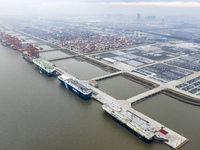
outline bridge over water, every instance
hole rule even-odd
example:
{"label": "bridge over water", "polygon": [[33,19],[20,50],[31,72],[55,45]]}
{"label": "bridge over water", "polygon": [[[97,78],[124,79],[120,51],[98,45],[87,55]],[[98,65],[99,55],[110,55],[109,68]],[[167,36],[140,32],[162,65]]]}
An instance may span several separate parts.
{"label": "bridge over water", "polygon": [[50,61],[55,61],[59,60],[68,59],[76,57],[78,57],[78,55],[71,55],[73,56],[62,57],[51,59],[47,60]]}
{"label": "bridge over water", "polygon": [[135,104],[133,103],[137,103],[145,99],[146,98],[158,93],[165,89],[165,88],[160,86],[158,87],[153,89],[146,92],[140,94],[136,96],[130,98],[125,101]]}
{"label": "bridge over water", "polygon": [[121,71],[113,73],[112,73],[105,75],[94,78],[90,79],[93,80],[97,81],[101,80],[112,77],[116,76],[124,72],[125,71]]}

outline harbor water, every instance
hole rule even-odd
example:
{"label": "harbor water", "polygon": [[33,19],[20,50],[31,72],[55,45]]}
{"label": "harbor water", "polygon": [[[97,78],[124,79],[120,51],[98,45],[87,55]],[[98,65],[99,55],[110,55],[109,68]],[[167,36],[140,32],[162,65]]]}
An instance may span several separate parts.
{"label": "harbor water", "polygon": [[49,52],[44,52],[40,53],[40,57],[41,57],[47,60],[55,59],[56,58],[68,57],[71,56],[63,52],[59,51],[51,51]]}
{"label": "harbor water", "polygon": [[[134,96],[142,93],[148,91],[148,88],[146,88],[143,86],[134,82],[131,82],[131,81],[120,76],[117,76],[103,80],[98,81],[98,86],[100,90],[105,92],[109,95],[117,99],[118,100],[125,100]],[[138,88],[135,88],[136,87]]]}
{"label": "harbor water", "polygon": [[[0,67],[1,71],[0,86],[0,136],[0,149],[3,150],[86,150],[122,150],[120,149],[131,150],[133,149],[138,150],[170,150],[171,148],[161,143],[154,142],[147,144],[134,135],[129,132],[118,124],[106,113],[102,110],[102,105],[93,99],[86,101],[77,96],[60,84],[56,77],[49,77],[40,74],[36,67],[24,60],[19,52],[0,45]],[[199,117],[200,113],[199,107],[186,104],[165,96],[157,95],[138,104],[134,107],[138,110],[179,133],[190,139],[189,143],[180,149],[184,150],[193,149],[198,150],[200,146],[198,140],[200,136],[198,128],[200,121]],[[92,68],[92,75],[87,78],[84,69],[88,67],[91,69],[92,64],[84,63],[84,68],[82,63],[71,59],[72,63],[64,69],[65,61],[55,62],[64,70],[69,68],[70,72],[81,79],[87,79],[105,74],[107,73],[96,66]],[[109,84],[115,89],[117,77],[113,80],[109,80]],[[126,93],[122,91],[120,94],[123,99],[127,98]],[[133,91],[138,88],[136,83],[135,87],[131,87]],[[117,97],[114,91],[111,96]],[[134,95],[130,94],[129,97]]]}
{"label": "harbor water", "polygon": [[162,94],[158,94],[158,95],[153,96],[138,104],[134,106],[133,107],[137,110],[162,124],[176,132],[186,137],[190,140],[186,145],[184,145],[182,149],[188,150],[193,149],[198,150],[200,147],[199,138],[200,140],[200,134],[199,130],[200,120],[199,115],[200,117],[200,107],[188,104],[182,102]]}
{"label": "harbor water", "polygon": [[62,60],[56,61],[54,63],[55,65],[63,70],[79,79],[83,80],[87,80],[92,78],[104,75],[109,74],[108,72],[104,71],[101,69],[95,66],[85,62],[76,60],[77,59],[64,59],[66,60]]}

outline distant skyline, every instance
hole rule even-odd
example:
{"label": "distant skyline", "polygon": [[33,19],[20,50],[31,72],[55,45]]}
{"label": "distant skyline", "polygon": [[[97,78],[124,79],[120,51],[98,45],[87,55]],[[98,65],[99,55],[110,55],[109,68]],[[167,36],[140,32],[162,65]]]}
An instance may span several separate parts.
{"label": "distant skyline", "polygon": [[183,2],[179,1],[137,1],[133,2],[101,2],[96,4],[105,5],[109,5],[124,6],[157,6],[172,7],[200,7],[200,2],[194,1],[195,2],[187,1]]}
{"label": "distant skyline", "polygon": [[79,15],[102,14],[121,14],[135,16],[139,13],[144,16],[150,15],[161,16],[182,16],[199,17],[200,11],[200,1],[198,0],[167,0],[164,1],[160,0],[102,0],[74,0],[73,2],[69,0],[0,0],[0,16],[7,15],[43,16],[58,16]]}

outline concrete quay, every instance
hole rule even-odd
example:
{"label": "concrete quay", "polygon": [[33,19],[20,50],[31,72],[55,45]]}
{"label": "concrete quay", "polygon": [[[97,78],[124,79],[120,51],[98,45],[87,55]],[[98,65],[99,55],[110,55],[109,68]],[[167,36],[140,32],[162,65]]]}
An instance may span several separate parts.
{"label": "concrete quay", "polygon": [[[149,96],[152,94],[154,94],[164,89],[163,87],[159,87],[157,88],[141,94],[137,96],[133,97],[127,100],[117,100],[109,95],[89,85],[86,85],[90,88],[97,94],[92,96],[92,97],[98,101],[103,104],[103,103],[112,102],[126,110],[127,110],[138,116],[144,120],[148,121],[156,130],[156,131],[160,131],[158,130],[163,129],[168,132],[165,136],[168,141],[163,142],[170,147],[176,150],[180,148],[190,140],[187,138],[177,133],[161,124],[147,116],[139,112],[131,107],[131,105],[134,101],[134,98],[136,98],[136,100],[135,101],[140,98],[144,97]],[[87,82],[83,82],[81,83],[85,83]],[[162,135],[162,133],[159,134]]]}
{"label": "concrete quay", "polygon": [[[89,88],[93,90],[93,93],[92,98],[96,100],[102,104],[109,102],[112,102],[126,110],[129,111],[139,117],[146,121],[148,121],[154,128],[160,136],[165,136],[165,138],[169,141],[164,141],[164,143],[173,149],[177,150],[187,143],[190,140],[185,137],[184,136],[177,133],[161,124],[160,123],[145,115],[132,108],[132,103],[138,102],[139,101],[145,98],[153,95],[163,90],[165,90],[166,87],[164,86],[160,86],[158,87],[141,94],[137,95],[126,100],[118,100],[109,95],[102,91],[94,87],[89,84],[89,80],[83,80],[75,79],[79,82]],[[95,79],[102,79],[102,77],[109,77],[115,75],[117,75],[123,72],[119,71],[119,72],[112,73],[108,75],[102,76]],[[72,77],[74,77],[73,76],[66,72],[58,68],[56,69],[59,70],[61,74],[66,74]],[[168,133],[165,135],[158,131],[162,129],[163,129]]]}
{"label": "concrete quay", "polygon": [[[166,137],[168,140],[169,141],[164,143],[174,149],[178,149],[188,142],[188,139],[177,133],[168,128],[154,120],[143,114],[139,112],[132,108],[131,104],[135,102],[150,96],[159,92],[167,88],[169,86],[160,86],[156,88],[146,92],[138,95],[126,100],[118,100],[103,92],[96,88],[89,85],[89,81],[87,80],[84,81],[76,79],[81,83],[89,88],[91,88],[95,94],[92,95],[92,97],[101,103],[112,102],[121,107],[135,114],[141,118],[147,121],[158,131],[161,129],[163,129],[168,132],[166,135]],[[127,70],[131,71],[132,69],[133,68],[126,65],[118,64],[117,64],[121,71],[122,69],[123,71],[115,72],[115,73],[99,77],[97,77],[96,80],[99,80],[111,77],[117,75],[118,75],[124,71],[126,71],[127,73]],[[59,72],[59,74],[67,74],[72,77],[74,77],[59,68],[57,68],[57,72]],[[137,74],[137,76],[141,76],[139,75]],[[95,79],[95,78],[93,79],[94,81]],[[112,66],[115,67],[117,66]]]}

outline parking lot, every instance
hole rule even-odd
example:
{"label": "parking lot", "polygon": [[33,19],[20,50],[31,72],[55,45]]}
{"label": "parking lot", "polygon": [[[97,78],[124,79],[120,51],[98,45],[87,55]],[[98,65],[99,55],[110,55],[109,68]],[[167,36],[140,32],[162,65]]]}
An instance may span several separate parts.
{"label": "parking lot", "polygon": [[147,71],[155,73],[157,75],[151,76],[153,77],[150,77],[154,79],[165,83],[165,82],[169,82],[170,81],[179,79],[189,75],[193,73],[193,72],[186,70],[176,67],[170,66],[166,64],[159,63],[157,64],[152,65],[142,68],[143,69]]}
{"label": "parking lot", "polygon": [[187,69],[194,71],[200,71],[200,63],[196,62],[200,59],[196,58],[187,56],[187,57],[185,56],[183,57],[182,57],[175,59],[167,61],[164,63],[168,63],[168,64],[176,66]]}
{"label": "parking lot", "polygon": [[186,91],[192,94],[200,95],[200,76],[199,76],[197,77],[196,77],[187,81],[185,82],[187,83],[182,83],[178,85],[176,85],[176,88],[180,89],[184,91]]}

